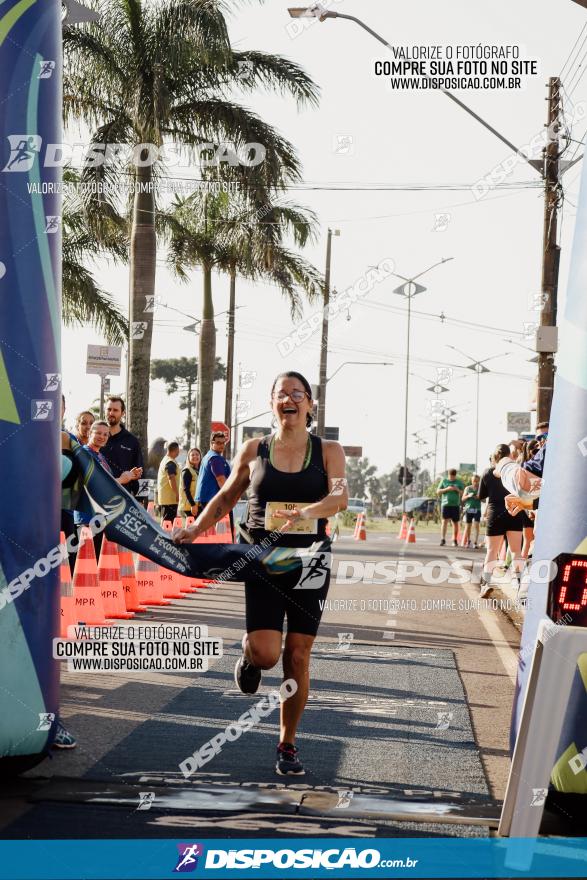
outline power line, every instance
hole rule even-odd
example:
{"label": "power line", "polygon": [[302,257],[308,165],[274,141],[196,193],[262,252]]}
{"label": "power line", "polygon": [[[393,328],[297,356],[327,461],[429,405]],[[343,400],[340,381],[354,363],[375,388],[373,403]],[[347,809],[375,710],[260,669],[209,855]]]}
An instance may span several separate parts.
{"label": "power line", "polygon": [[[585,23],[578,36],[563,65],[559,74],[559,78],[563,79],[562,78],[564,72],[567,64],[580,40],[583,33],[587,28],[587,23]],[[574,60],[570,65],[568,73],[573,68]],[[587,34],[582,44],[582,46],[587,38]]]}

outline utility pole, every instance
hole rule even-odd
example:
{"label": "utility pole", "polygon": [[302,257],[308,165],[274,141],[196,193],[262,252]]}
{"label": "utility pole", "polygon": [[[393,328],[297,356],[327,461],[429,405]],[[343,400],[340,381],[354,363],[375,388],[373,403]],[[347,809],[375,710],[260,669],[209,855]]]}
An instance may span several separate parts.
{"label": "utility pole", "polygon": [[327,372],[328,338],[328,315],[330,296],[332,236],[340,236],[340,230],[328,228],[327,242],[325,276],[323,306],[322,333],[320,356],[318,414],[316,434],[320,437],[324,437],[325,431],[325,416]]}
{"label": "utility pole", "polygon": [[[555,328],[557,321],[557,301],[560,249],[557,243],[558,214],[561,192],[559,157],[559,130],[558,123],[561,106],[561,85],[559,77],[550,77],[549,82],[547,130],[548,140],[543,151],[544,159],[545,202],[544,215],[542,287],[543,301],[540,323],[541,327]],[[543,347],[550,350],[539,351],[538,374],[537,423],[548,421],[552,402],[555,370],[554,357],[556,349],[556,339],[550,346],[548,339]],[[556,331],[552,330],[553,337]]]}
{"label": "utility pole", "polygon": [[[236,268],[232,264],[230,275],[230,299],[229,304],[227,334],[228,338],[227,353],[226,376],[225,417],[225,423],[229,428],[232,424],[233,384],[234,376],[234,352],[235,318],[236,278]],[[231,447],[236,451],[237,447],[235,440],[232,435],[225,451],[227,459],[230,457]]]}

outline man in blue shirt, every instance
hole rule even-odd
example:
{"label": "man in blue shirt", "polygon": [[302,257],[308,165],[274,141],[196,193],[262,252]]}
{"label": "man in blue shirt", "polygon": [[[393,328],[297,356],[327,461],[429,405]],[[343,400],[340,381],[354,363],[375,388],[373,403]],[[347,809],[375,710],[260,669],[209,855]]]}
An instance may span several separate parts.
{"label": "man in blue shirt", "polygon": [[221,432],[211,432],[210,450],[204,457],[200,467],[196,489],[195,500],[201,510],[215,496],[230,474],[230,466],[223,455],[226,443],[226,435]]}

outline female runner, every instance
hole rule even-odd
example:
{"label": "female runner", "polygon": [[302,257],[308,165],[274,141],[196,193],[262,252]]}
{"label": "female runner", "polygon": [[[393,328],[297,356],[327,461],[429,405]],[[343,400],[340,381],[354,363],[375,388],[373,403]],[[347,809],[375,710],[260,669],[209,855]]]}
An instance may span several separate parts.
{"label": "female runner", "polygon": [[277,376],[271,391],[271,405],[277,427],[273,435],[246,441],[235,458],[231,475],[190,528],[177,530],[173,539],[178,543],[190,542],[224,517],[234,506],[248,487],[249,512],[243,530],[252,543],[293,547],[308,547],[317,541],[323,542],[320,553],[313,557],[307,571],[295,587],[288,589],[257,577],[245,579],[246,633],[243,639],[243,654],[235,666],[235,682],[244,694],[257,693],[263,671],[273,668],[282,654],[284,618],[288,621],[282,660],[284,680],[294,679],[298,689],[281,704],[280,732],[275,769],[279,775],[301,775],[305,772],[295,745],[296,732],[308,697],[310,657],[329,586],[330,572],[326,527],[327,518],[346,508],[348,500],[344,451],[338,442],[323,440],[309,433],[313,405],[311,387],[303,375],[290,371]]}

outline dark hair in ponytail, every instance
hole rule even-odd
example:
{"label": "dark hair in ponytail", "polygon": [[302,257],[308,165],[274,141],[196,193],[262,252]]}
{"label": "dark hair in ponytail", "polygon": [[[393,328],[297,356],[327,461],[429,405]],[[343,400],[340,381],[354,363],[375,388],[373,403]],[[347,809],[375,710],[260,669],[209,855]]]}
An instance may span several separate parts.
{"label": "dark hair in ponytail", "polygon": [[493,454],[492,459],[493,464],[497,464],[502,458],[510,456],[510,447],[506,444],[501,443],[497,446]]}
{"label": "dark hair in ponytail", "polygon": [[[276,385],[279,380],[284,378],[297,379],[303,386],[311,401],[313,400],[311,385],[305,377],[300,373],[296,371],[286,371],[277,375],[273,383],[271,390],[271,394],[272,396]],[[312,413],[307,413],[306,420],[306,425],[309,429],[313,423]]]}

